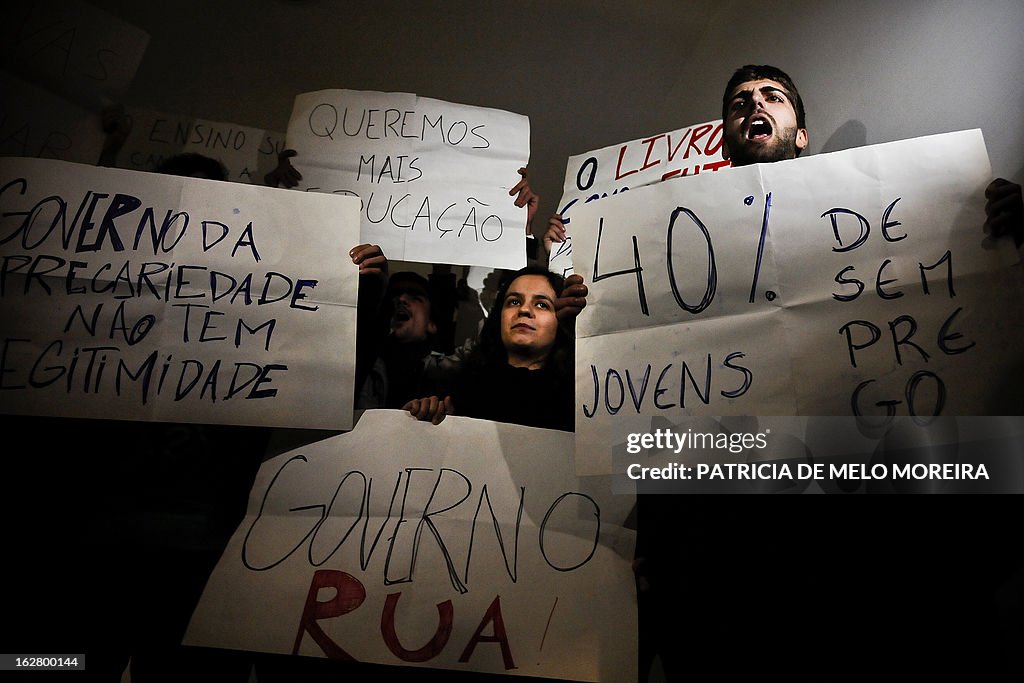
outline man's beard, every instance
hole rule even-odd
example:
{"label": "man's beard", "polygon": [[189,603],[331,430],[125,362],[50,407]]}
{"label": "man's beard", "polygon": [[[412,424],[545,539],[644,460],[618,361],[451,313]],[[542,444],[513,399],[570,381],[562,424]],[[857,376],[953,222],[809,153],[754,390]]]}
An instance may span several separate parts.
{"label": "man's beard", "polygon": [[796,141],[797,129],[793,128],[784,131],[780,137],[775,138],[768,144],[746,146],[747,141],[743,138],[735,150],[730,144],[730,158],[733,166],[742,166],[759,163],[771,163],[797,157]]}

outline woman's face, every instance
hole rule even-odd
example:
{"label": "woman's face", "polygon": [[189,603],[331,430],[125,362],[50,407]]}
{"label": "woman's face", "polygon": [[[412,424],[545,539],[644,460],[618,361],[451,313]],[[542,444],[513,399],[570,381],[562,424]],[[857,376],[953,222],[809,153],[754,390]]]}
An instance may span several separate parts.
{"label": "woman's face", "polygon": [[555,313],[554,301],[557,295],[546,277],[541,275],[523,275],[513,281],[506,292],[501,311],[501,338],[509,357],[510,364],[517,365],[516,360],[524,359],[543,362],[555,343],[558,323]]}

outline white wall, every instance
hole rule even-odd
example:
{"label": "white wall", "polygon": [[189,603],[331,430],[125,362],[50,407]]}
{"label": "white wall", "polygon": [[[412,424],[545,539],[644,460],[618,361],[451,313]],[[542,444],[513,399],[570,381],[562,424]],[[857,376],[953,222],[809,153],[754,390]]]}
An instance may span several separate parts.
{"label": "white wall", "polygon": [[[506,109],[530,116],[532,129],[531,181],[542,197],[541,219],[556,210],[568,156],[720,116],[721,91],[735,67],[748,63],[771,63],[791,73],[807,105],[811,153],[976,127],[983,129],[995,174],[1024,182],[1024,81],[1018,73],[1024,62],[1024,4],[1018,0],[940,0],[776,3],[744,0],[649,0],[639,3],[571,0],[498,3],[461,0],[434,3],[357,0],[168,0],[161,2],[93,0],[93,4],[148,32],[152,38],[125,103],[135,106],[284,131],[295,94],[327,87],[403,91],[459,102]],[[546,220],[537,220],[535,230],[542,233]]]}

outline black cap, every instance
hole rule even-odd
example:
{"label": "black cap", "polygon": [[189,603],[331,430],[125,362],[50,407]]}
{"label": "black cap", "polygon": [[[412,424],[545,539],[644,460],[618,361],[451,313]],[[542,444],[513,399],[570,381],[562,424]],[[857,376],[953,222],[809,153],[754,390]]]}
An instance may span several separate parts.
{"label": "black cap", "polygon": [[417,272],[411,271],[401,271],[391,275],[388,282],[387,295],[390,298],[405,293],[417,293],[429,298],[431,292],[427,278]]}

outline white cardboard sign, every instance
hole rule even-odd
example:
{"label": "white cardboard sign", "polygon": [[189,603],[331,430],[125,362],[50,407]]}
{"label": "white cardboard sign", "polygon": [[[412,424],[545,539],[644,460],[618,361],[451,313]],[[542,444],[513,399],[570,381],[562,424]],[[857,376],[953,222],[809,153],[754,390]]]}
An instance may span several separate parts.
{"label": "white cardboard sign", "polygon": [[257,476],[246,516],[212,574],[186,636],[186,644],[389,664],[591,681],[636,681],[636,597],[631,564],[635,534],[622,526],[636,497],[612,494],[609,477],[578,478],[573,469],[572,434],[452,416],[436,426],[397,410],[364,412],[353,431],[299,448],[266,462]]}
{"label": "white cardboard sign", "polygon": [[581,468],[607,468],[612,447],[628,431],[649,431],[652,419],[688,416],[755,415],[989,415],[1019,409],[1021,393],[1012,383],[1022,367],[1020,270],[1010,239],[994,241],[983,233],[984,190],[992,175],[980,132],[975,130],[902,141],[769,164],[762,164],[639,189],[574,209],[576,267],[590,286],[589,302],[577,322],[577,447]]}
{"label": "white cardboard sign", "polygon": [[287,190],[37,159],[1,158],[0,175],[0,410],[15,414],[341,429],[352,426],[357,270],[346,256],[358,232],[358,204],[353,198],[310,195]]}
{"label": "white cardboard sign", "polygon": [[287,132],[287,146],[299,152],[294,162],[303,175],[299,190],[356,195],[362,199],[362,242],[379,244],[391,260],[472,265],[517,269],[525,265],[526,209],[516,207],[509,191],[520,179],[517,170],[529,161],[529,118],[501,110],[456,104],[411,94],[345,90],[325,90],[297,96]]}

